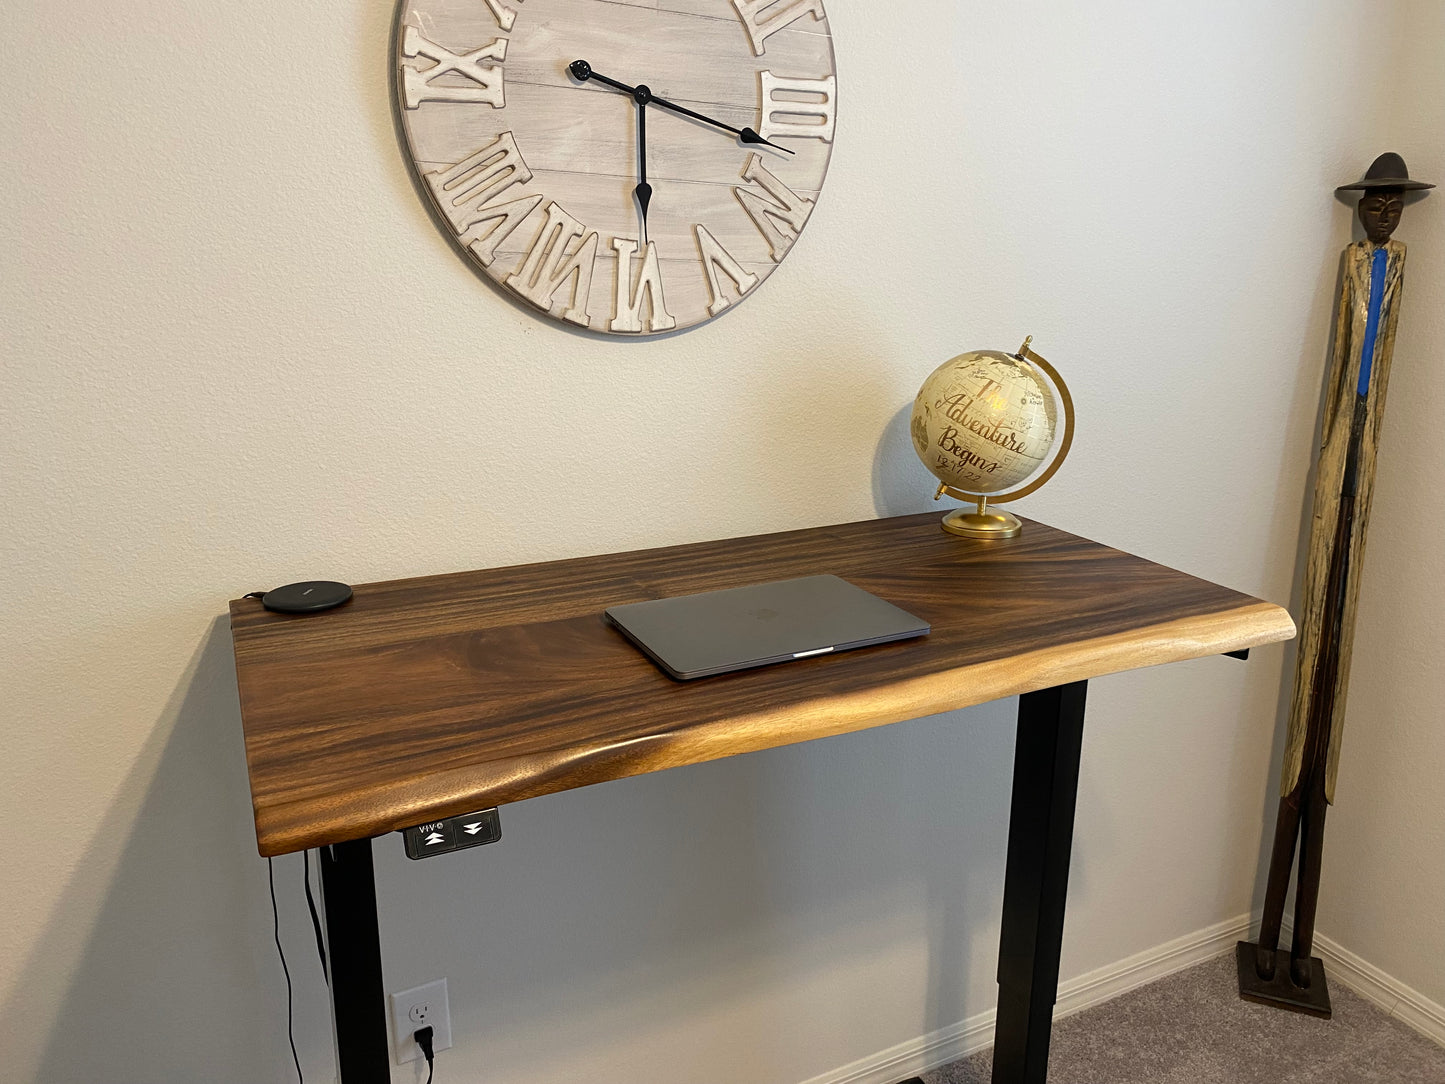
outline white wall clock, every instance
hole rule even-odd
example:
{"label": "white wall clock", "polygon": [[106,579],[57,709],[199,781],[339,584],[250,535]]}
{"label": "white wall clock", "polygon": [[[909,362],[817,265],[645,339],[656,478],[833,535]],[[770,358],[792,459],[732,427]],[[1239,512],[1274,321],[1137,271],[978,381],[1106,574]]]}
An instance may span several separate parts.
{"label": "white wall clock", "polygon": [[551,317],[607,334],[644,335],[688,327],[708,320],[752,293],[788,253],[812,210],[827,171],[835,126],[836,84],[831,38],[821,0],[401,0],[397,32],[396,87],[408,151],[421,182],[460,248],[502,287]]}

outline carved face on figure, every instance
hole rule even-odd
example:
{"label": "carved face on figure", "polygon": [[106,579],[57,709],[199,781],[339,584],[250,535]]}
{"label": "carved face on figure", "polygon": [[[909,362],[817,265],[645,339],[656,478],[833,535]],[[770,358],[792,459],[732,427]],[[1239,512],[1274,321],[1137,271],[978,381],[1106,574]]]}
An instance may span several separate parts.
{"label": "carved face on figure", "polygon": [[1368,238],[1373,244],[1381,245],[1388,241],[1400,221],[1403,209],[1403,191],[1399,189],[1378,189],[1366,192],[1359,202],[1358,215]]}

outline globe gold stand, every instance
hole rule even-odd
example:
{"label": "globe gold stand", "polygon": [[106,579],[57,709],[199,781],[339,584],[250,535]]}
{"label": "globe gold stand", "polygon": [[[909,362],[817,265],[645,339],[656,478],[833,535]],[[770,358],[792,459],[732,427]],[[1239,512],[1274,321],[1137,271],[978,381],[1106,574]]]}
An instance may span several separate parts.
{"label": "globe gold stand", "polygon": [[995,504],[1018,499],[1033,493],[1049,481],[1061,466],[1071,447],[1075,423],[1074,406],[1068,387],[1056,369],[1045,359],[1030,349],[1032,336],[1027,336],[1014,358],[1033,363],[1047,375],[1058,393],[1065,415],[1065,430],[1054,459],[1038,476],[1022,487],[1009,493],[992,495],[966,492],[942,482],[935,494],[935,501],[946,495],[957,499],[977,502],[976,512],[958,508],[944,516],[941,524],[944,531],[961,536],[984,540],[1013,538],[1021,534],[1022,524],[1018,518],[1006,512],[990,511],[987,506],[990,500]]}
{"label": "globe gold stand", "polygon": [[[957,509],[944,516],[942,523],[943,529],[950,533],[967,537],[987,539],[1002,539],[1015,537],[1021,533],[1022,523],[1018,518],[1006,512],[987,512],[987,495],[977,495],[977,511]],[[951,496],[962,497],[970,496],[951,489],[944,484],[936,495],[936,500],[947,491]]]}

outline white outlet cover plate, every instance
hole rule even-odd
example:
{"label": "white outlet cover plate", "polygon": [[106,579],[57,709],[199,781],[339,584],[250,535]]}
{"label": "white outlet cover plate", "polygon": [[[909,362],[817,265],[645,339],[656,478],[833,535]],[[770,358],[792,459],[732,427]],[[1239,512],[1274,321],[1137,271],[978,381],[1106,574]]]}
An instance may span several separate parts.
{"label": "white outlet cover plate", "polygon": [[390,994],[394,1057],[397,1064],[403,1064],[423,1058],[423,1054],[413,1037],[414,1031],[424,1025],[412,1018],[411,1011],[415,1006],[425,1006],[427,1010],[426,1022],[433,1026],[433,1054],[451,1048],[452,1042],[446,978],[442,978],[407,990]]}

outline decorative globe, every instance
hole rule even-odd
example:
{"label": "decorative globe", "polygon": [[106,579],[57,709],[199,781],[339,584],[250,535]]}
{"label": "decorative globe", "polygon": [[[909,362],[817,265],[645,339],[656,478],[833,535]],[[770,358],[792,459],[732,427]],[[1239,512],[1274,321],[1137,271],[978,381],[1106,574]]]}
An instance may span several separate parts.
{"label": "decorative globe", "polygon": [[971,494],[994,495],[1023,482],[1043,465],[1054,443],[1057,413],[1054,398],[1039,369],[1020,357],[992,350],[966,352],[942,364],[925,380],[915,400],[910,428],[914,448],[926,467],[947,486]]}
{"label": "decorative globe", "polygon": [[[1072,397],[1053,365],[1030,349],[1030,336],[1015,354],[985,349],[962,354],[941,365],[928,376],[915,399],[910,428],[914,448],[925,466],[942,482],[934,499],[944,495],[977,501],[977,512],[956,510],[943,518],[942,529],[954,534],[983,539],[1012,538],[1021,532],[1022,522],[1011,515],[988,510],[988,500],[999,503],[1027,495],[1046,483],[1062,464],[1072,442],[1074,421]],[[1063,409],[1065,424],[1057,454],[1040,473],[1056,442],[1055,390]]]}

